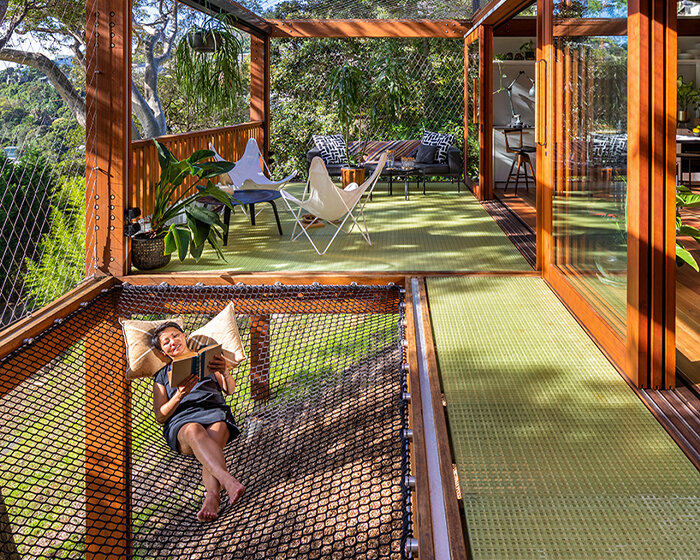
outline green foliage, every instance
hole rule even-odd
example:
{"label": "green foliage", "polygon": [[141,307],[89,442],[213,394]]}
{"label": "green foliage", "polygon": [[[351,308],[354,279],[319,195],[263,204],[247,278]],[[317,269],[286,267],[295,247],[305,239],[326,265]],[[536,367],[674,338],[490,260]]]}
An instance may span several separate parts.
{"label": "green foliage", "polygon": [[25,292],[28,305],[32,308],[44,306],[69,289],[77,285],[85,276],[85,177],[60,178],[56,192],[51,198],[50,220],[51,228],[42,238],[39,249],[40,258],[37,262],[27,259],[26,263]]}
{"label": "green foliage", "polygon": [[[196,261],[201,257],[205,242],[209,243],[220,258],[225,258],[217,239],[222,237],[223,226],[217,213],[193,204],[198,200],[206,196],[213,197],[232,209],[232,205],[228,196],[212,183],[210,179],[233,169],[234,164],[224,161],[208,162],[202,161],[214,157],[214,152],[209,150],[198,150],[185,159],[179,160],[161,143],[154,140],[157,148],[161,173],[160,178],[154,189],[154,210],[151,216],[151,230],[145,233],[150,237],[165,236],[165,253],[178,252],[178,257],[182,262],[189,252]],[[194,190],[198,191],[173,202],[170,201],[185,180],[193,176],[198,181],[207,180],[205,186],[194,184],[184,193]],[[186,222],[167,224],[182,215],[186,216]]]}
{"label": "green foliage", "polygon": [[6,160],[4,153],[0,152],[0,254],[0,280],[2,303],[17,303],[23,297],[20,291],[25,271],[25,256],[35,254],[40,237],[48,230],[47,221],[50,210],[50,197],[55,184],[55,179],[44,157],[35,150],[27,150],[14,165]]}
{"label": "green foliage", "polygon": [[346,65],[360,70],[362,78],[362,107],[351,124],[359,132],[347,140],[393,140],[420,139],[424,130],[455,133],[458,141],[463,137],[463,113],[464,109],[463,72],[464,44],[458,41],[431,39],[282,39],[271,42],[272,67],[271,132],[271,150],[275,158],[275,171],[283,174],[306,168],[306,156],[313,134],[338,134],[342,126],[338,111],[338,99],[332,92],[330,74],[337,68]]}
{"label": "green foliage", "polygon": [[[235,110],[236,97],[233,93],[240,90],[244,84],[241,65],[239,61],[242,51],[242,46],[235,28],[229,25],[224,18],[211,18],[201,25],[194,25],[189,28],[184,36],[178,43],[174,55],[175,73],[181,94],[190,102],[200,100],[207,106],[210,112],[221,110]],[[196,33],[201,34],[205,41],[211,41],[214,52],[198,52],[190,45]]]}
{"label": "green foliage", "polygon": [[678,76],[677,81],[677,103],[679,111],[685,110],[696,109],[700,107],[700,91],[697,90],[693,81],[687,82],[684,81],[682,76]]}
{"label": "green foliage", "polygon": [[[700,230],[694,227],[683,224],[680,209],[685,208],[700,207],[700,195],[692,193],[690,189],[678,184],[676,194],[676,236],[689,236],[700,244]],[[695,271],[700,271],[697,263],[692,254],[676,239],[676,261],[679,266],[685,263],[692,267]]]}
{"label": "green foliage", "polygon": [[17,68],[10,67],[0,72],[0,146],[13,145],[22,146],[23,151],[34,149],[40,151],[48,162],[65,161],[64,166],[84,166],[85,131],[77,123],[54,87],[42,79],[42,74],[34,69],[21,67]]}

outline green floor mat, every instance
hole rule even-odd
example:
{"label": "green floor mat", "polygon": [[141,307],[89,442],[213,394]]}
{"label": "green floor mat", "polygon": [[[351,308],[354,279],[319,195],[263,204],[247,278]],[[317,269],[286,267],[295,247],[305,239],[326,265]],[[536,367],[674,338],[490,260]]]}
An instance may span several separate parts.
{"label": "green floor mat", "polygon": [[428,290],[433,327],[470,539],[475,560],[494,559],[656,560],[700,558],[700,474],[539,277],[462,277],[428,279]]}
{"label": "green floor mat", "polygon": [[[348,235],[340,234],[325,256],[318,256],[305,237],[291,243],[290,238],[294,223],[281,200],[277,201],[284,234],[283,238],[278,235],[271,207],[267,204],[258,205],[255,210],[262,210],[253,228],[239,210],[232,217],[228,245],[225,249],[227,261],[219,260],[209,248],[197,264],[191,258],[181,263],[174,258],[168,266],[158,270],[171,272],[213,270],[242,271],[364,271],[532,271],[531,267],[469,192],[456,193],[456,186],[448,183],[430,184],[426,196],[416,190],[414,182],[408,202],[403,198],[403,184],[394,186],[394,196],[388,197],[384,183],[378,186],[373,200],[367,204],[365,211],[372,242],[370,247],[356,230]],[[327,226],[312,230],[310,234],[318,244],[328,241],[334,229]],[[304,185],[296,185],[289,190],[299,197]]]}

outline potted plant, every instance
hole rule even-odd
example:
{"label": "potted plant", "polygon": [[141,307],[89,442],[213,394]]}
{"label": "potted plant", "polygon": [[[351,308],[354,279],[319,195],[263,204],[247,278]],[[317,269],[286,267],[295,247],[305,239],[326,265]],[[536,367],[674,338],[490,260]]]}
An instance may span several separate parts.
{"label": "potted plant", "polygon": [[229,110],[235,108],[236,97],[233,92],[243,87],[243,73],[241,67],[241,59],[243,48],[236,29],[229,24],[225,18],[208,18],[202,25],[192,25],[178,43],[174,52],[175,71],[178,84],[185,98],[190,102],[198,100],[211,109],[220,110]]}
{"label": "potted plant", "polygon": [[[161,170],[160,178],[154,189],[153,213],[150,217],[150,229],[132,237],[132,264],[143,271],[164,266],[170,261],[170,254],[176,250],[181,261],[190,253],[196,262],[200,259],[206,241],[212,246],[220,258],[225,258],[217,239],[222,237],[223,225],[218,214],[193,203],[204,197],[211,197],[232,208],[231,198],[212,183],[211,178],[228,172],[235,167],[233,163],[222,161],[202,161],[214,157],[214,152],[209,150],[198,150],[185,159],[179,160],[161,143],[154,139],[157,149]],[[172,201],[172,196],[190,176],[196,180],[179,199]],[[184,223],[172,223],[182,215],[185,219]],[[204,180],[206,184],[197,184]],[[191,190],[197,191],[188,195]]]}
{"label": "potted plant", "polygon": [[[696,208],[700,207],[700,195],[693,193],[688,187],[681,185],[677,185],[676,198],[676,236],[688,236],[700,243],[700,230],[694,227],[682,223],[681,208]],[[686,249],[682,243],[676,240],[676,260],[678,267],[686,263],[696,271],[700,271],[698,264],[692,254]]]}
{"label": "potted plant", "polygon": [[519,52],[523,55],[524,60],[535,60],[535,49],[533,40],[529,40],[521,45],[519,48]]}
{"label": "potted plant", "polygon": [[684,123],[690,121],[690,111],[697,109],[700,104],[700,92],[696,89],[693,81],[687,82],[684,81],[682,76],[679,76],[677,80],[677,93],[678,115],[678,121]]}

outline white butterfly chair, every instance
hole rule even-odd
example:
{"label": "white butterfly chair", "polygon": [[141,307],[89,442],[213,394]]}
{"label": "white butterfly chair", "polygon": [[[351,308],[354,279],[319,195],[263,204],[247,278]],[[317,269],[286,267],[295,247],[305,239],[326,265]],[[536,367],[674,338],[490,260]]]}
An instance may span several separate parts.
{"label": "white butterfly chair", "polygon": [[[243,155],[235,164],[235,166],[228,174],[233,185],[233,190],[278,190],[295,177],[297,173],[296,171],[279,181],[275,181],[269,178],[264,174],[263,169],[267,171],[268,175],[272,175],[259,149],[257,141],[253,138],[249,138]],[[214,159],[217,161],[224,161],[215,150],[214,146],[210,142],[209,147],[215,154]]]}
{"label": "white butterfly chair", "polygon": [[[361,185],[352,183],[343,189],[336,186],[329,176],[323,160],[319,157],[313,158],[309,171],[309,176],[301,201],[284,190],[280,190],[283,200],[294,217],[296,222],[290,239],[294,241],[302,235],[306,236],[318,254],[323,255],[341,231],[345,223],[350,219],[353,223],[347,233],[350,233],[356,225],[366,242],[371,246],[371,241],[365,219],[363,209],[376,184],[386,162],[387,154],[384,153],[372,175]],[[323,251],[320,251],[306,229],[318,220],[322,220],[335,227],[335,232]],[[314,218],[305,228],[301,221],[302,212],[313,214]],[[360,204],[362,197],[367,192],[364,203]],[[360,222],[352,212],[356,209]],[[298,226],[302,231],[295,233]]]}

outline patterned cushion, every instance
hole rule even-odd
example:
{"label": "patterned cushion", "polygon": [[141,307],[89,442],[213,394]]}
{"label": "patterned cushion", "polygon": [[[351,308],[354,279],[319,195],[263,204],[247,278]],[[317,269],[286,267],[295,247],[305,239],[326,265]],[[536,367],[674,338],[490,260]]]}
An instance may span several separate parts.
{"label": "patterned cushion", "polygon": [[337,135],[313,135],[312,137],[315,144],[319,150],[320,154],[326,165],[347,164],[346,151],[346,143],[341,133]]}
{"label": "patterned cushion", "polygon": [[455,138],[453,134],[449,134],[424,131],[421,141],[421,143],[430,146],[436,146],[437,148],[435,159],[435,163],[439,164],[443,164],[447,162],[447,153]]}

